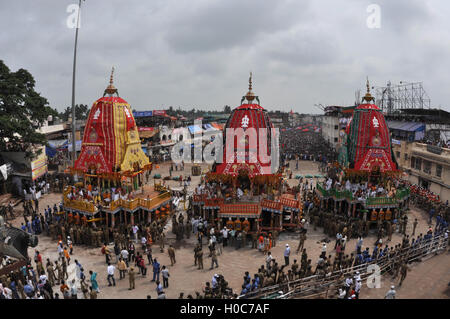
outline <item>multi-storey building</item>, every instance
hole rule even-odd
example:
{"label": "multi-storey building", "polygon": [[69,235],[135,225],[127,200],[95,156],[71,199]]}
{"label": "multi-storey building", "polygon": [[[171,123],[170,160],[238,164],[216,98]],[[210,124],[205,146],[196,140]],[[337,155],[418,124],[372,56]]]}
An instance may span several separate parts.
{"label": "multi-storey building", "polygon": [[416,142],[399,141],[393,145],[393,150],[400,168],[404,170],[408,175],[409,181],[428,189],[440,196],[443,202],[450,200],[450,149]]}

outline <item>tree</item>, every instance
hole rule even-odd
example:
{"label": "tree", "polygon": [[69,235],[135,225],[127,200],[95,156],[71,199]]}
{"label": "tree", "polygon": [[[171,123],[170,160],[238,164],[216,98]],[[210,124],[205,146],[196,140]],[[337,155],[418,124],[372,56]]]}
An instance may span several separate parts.
{"label": "tree", "polygon": [[35,91],[35,81],[32,75],[26,70],[21,68],[15,72],[11,72],[1,59],[0,62],[0,151],[16,151],[25,152],[28,158],[33,154],[32,145],[44,145],[47,143],[45,135],[35,131],[40,128],[49,115],[57,116],[58,115],[48,104],[48,100]]}
{"label": "tree", "polygon": [[231,113],[231,107],[229,105],[225,105],[224,107],[224,111],[222,112],[227,113]]}
{"label": "tree", "polygon": [[[75,112],[76,120],[86,120],[89,114],[90,109],[87,105],[81,104],[80,105],[76,104],[75,107]],[[60,113],[59,116],[63,121],[68,121],[69,117],[71,117],[72,113],[72,108],[67,106],[64,112]]]}

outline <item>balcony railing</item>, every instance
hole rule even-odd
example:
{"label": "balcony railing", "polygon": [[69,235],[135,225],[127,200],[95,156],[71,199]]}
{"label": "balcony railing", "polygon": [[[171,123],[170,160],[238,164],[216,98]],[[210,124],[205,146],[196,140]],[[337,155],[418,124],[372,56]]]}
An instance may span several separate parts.
{"label": "balcony railing", "polygon": [[[155,197],[147,200],[147,199],[138,198],[133,200],[126,200],[120,199],[111,202],[107,209],[113,211],[119,208],[123,208],[129,210],[134,210],[138,208],[150,209],[154,208],[163,203],[171,199],[171,193],[167,191]],[[83,211],[91,213],[95,213],[98,209],[92,202],[88,202],[80,200],[71,200],[67,198],[67,193],[65,193],[63,202],[65,206],[72,209],[77,210]]]}
{"label": "balcony railing", "polygon": [[[399,201],[403,200],[410,195],[410,190],[407,188],[397,190],[395,197],[370,197],[365,200],[365,205],[395,205]],[[354,197],[352,192],[348,190],[339,191],[335,189],[332,189],[327,191],[321,184],[317,184],[317,190],[321,193],[323,197],[332,197],[338,200],[345,199],[349,201],[353,201]]]}

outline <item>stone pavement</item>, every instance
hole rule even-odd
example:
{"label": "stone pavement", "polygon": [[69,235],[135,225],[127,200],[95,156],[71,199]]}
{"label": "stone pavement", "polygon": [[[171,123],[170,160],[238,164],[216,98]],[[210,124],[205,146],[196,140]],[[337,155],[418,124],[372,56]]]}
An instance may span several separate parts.
{"label": "stone pavement", "polygon": [[405,279],[400,287],[398,286],[399,278],[393,281],[390,275],[383,276],[381,283],[381,288],[377,289],[375,288],[369,289],[364,285],[360,294],[360,299],[382,299],[393,284],[395,287],[397,299],[450,299],[450,259],[449,252],[447,252],[431,258],[421,263],[415,263],[408,265],[410,268]]}

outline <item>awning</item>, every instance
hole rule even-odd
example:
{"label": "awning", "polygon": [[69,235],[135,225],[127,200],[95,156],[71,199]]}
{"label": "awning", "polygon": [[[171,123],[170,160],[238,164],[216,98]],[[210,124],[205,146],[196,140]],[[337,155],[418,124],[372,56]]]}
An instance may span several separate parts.
{"label": "awning", "polygon": [[68,140],[66,139],[63,139],[59,140],[49,140],[48,142],[49,146],[55,149],[61,148],[67,144],[68,142]]}
{"label": "awning", "polygon": [[202,128],[197,125],[191,125],[193,126],[188,126],[188,128],[191,134],[202,133],[203,129],[202,131]]}
{"label": "awning", "polygon": [[238,218],[259,218],[261,210],[258,204],[222,204],[220,205],[219,218],[231,218],[233,217]]}
{"label": "awning", "polygon": [[204,203],[204,207],[206,208],[213,209],[221,208],[219,207],[224,203],[224,199],[222,198],[214,198],[212,199],[206,199]]}
{"label": "awning", "polygon": [[286,198],[282,197],[280,200],[281,205],[285,208],[288,208],[298,212],[300,208],[300,204],[298,200]]}
{"label": "awning", "polygon": [[223,125],[219,124],[215,122],[213,122],[212,121],[211,126],[219,130],[223,130]]}
{"label": "awning", "polygon": [[197,204],[200,205],[204,204],[206,200],[206,196],[204,195],[200,195],[194,194],[193,197],[193,204]]}
{"label": "awning", "polygon": [[210,132],[212,131],[214,132],[218,130],[219,129],[214,128],[211,124],[204,124],[203,127],[206,131],[206,132]]}
{"label": "awning", "polygon": [[138,129],[139,133],[139,137],[142,138],[150,138],[159,133],[159,129],[152,127],[139,127]]}
{"label": "awning", "polygon": [[261,201],[261,207],[263,210],[272,212],[279,213],[280,214],[282,210],[282,203],[273,201],[265,199]]}
{"label": "awning", "polygon": [[410,132],[423,131],[425,130],[425,124],[421,123],[413,122],[408,122],[392,121],[388,121],[388,126],[390,130],[398,130]]}

